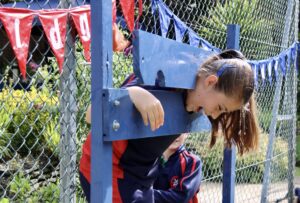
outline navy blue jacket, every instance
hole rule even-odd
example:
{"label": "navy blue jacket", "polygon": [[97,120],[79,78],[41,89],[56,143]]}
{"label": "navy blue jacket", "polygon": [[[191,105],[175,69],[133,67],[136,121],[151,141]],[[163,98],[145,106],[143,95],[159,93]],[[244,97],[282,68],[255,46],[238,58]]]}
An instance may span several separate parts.
{"label": "navy blue jacket", "polygon": [[[155,203],[153,185],[159,173],[159,159],[162,154],[175,139],[181,135],[177,134],[175,135],[170,135],[138,139],[122,140],[113,142],[113,203]],[[90,194],[90,164],[91,160],[90,153],[90,146],[91,138],[90,134],[83,146],[82,157],[80,161],[80,180],[85,194],[88,198]],[[123,88],[134,86],[139,86],[137,77],[132,73],[121,86]],[[146,89],[164,89],[159,87],[149,87],[141,86]]]}
{"label": "navy blue jacket", "polygon": [[200,158],[197,156],[188,152],[182,144],[174,154],[170,156],[167,162],[160,165],[160,169],[159,176],[154,184],[154,197],[156,203],[165,203],[163,202],[174,203],[194,203],[198,202],[197,199],[197,192],[199,191],[201,179],[201,166],[202,166]]}

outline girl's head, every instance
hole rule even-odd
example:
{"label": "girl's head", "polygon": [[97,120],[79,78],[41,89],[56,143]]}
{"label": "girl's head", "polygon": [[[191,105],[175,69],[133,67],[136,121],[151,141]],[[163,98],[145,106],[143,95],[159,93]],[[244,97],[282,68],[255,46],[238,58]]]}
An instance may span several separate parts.
{"label": "girl's head", "polygon": [[245,61],[245,57],[239,52],[234,50],[227,50],[219,54],[211,57],[202,64],[197,75],[197,81],[195,89],[188,91],[186,103],[186,107],[188,111],[198,111],[202,109],[212,122],[212,135],[211,146],[215,143],[216,136],[221,129],[229,146],[230,145],[233,138],[241,154],[244,152],[256,147],[258,140],[258,126],[255,114],[255,103],[253,94],[254,90],[254,76],[250,65]]}

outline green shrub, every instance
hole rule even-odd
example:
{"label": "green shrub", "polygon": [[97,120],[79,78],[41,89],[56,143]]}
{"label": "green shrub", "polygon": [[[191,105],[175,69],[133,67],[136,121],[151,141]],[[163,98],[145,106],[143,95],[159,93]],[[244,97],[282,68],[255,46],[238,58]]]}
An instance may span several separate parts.
{"label": "green shrub", "polygon": [[208,14],[208,17],[203,17],[203,25],[200,30],[199,34],[204,38],[213,44],[217,46],[224,46],[219,48],[225,49],[226,34],[227,24],[237,24],[241,26],[240,34],[241,40],[240,44],[242,52],[247,54],[251,59],[263,59],[267,57],[269,52],[270,47],[269,45],[272,41],[272,37],[273,29],[272,31],[273,20],[263,17],[264,12],[261,11],[262,5],[262,0],[254,0],[250,1],[246,0],[229,0],[225,1],[217,1],[216,6],[211,8]]}
{"label": "green shrub", "polygon": [[9,199],[5,198],[1,198],[3,199],[0,199],[0,203],[9,203]]}
{"label": "green shrub", "polygon": [[[59,153],[60,132],[59,97],[59,88],[60,76],[55,58],[48,58],[49,62],[46,66],[39,68],[36,72],[32,71],[29,77],[32,84],[30,90],[13,90],[12,84],[7,86],[0,93],[0,158],[1,162],[7,162],[12,160],[17,155],[22,160],[29,155],[39,163],[41,154],[51,157],[57,158]],[[80,45],[75,53],[77,62],[76,73],[76,81],[77,87],[76,98],[78,110],[76,119],[78,151],[77,155],[80,156],[82,142],[89,129],[85,121],[85,112],[90,102],[91,80],[91,71],[90,66],[86,65],[82,55],[81,49]],[[20,172],[10,184],[10,198],[15,202],[52,202],[59,202],[59,191],[58,184],[51,183],[36,190],[30,184],[31,178],[29,173],[26,177]],[[120,85],[128,74],[132,72],[132,56],[126,56],[122,53],[115,53],[113,57],[114,78],[113,83],[115,87]],[[51,163],[47,163],[50,167],[56,165],[51,158]],[[80,202],[84,202],[81,196],[77,196],[80,198]],[[23,166],[18,164],[21,172]],[[1,199],[0,201],[6,201],[6,199]],[[44,174],[49,173],[43,170]]]}
{"label": "green shrub", "polygon": [[125,56],[124,53],[114,53],[113,58],[113,86],[115,87],[119,87],[128,75],[133,72],[133,68],[132,63],[133,63],[132,58],[132,56]]}
{"label": "green shrub", "polygon": [[59,119],[56,117],[55,118],[46,124],[45,130],[43,133],[43,137],[45,141],[48,150],[49,149],[52,155],[53,153],[57,158],[59,155],[59,151],[60,135],[60,128],[58,124]]}
{"label": "green shrub", "polygon": [[46,131],[48,124],[55,121],[53,118],[57,117],[58,111],[57,105],[58,101],[57,97],[44,90],[38,91],[36,88],[32,87],[30,91],[4,89],[0,94],[0,101],[3,105],[3,108],[12,120],[2,122],[6,126],[2,130],[3,136],[0,137],[1,151],[5,152],[6,156],[8,156],[17,152],[22,156],[25,156],[30,153],[33,155],[37,154],[44,146],[46,137],[42,134]]}
{"label": "green shrub", "polygon": [[52,183],[49,184],[45,186],[41,187],[36,191],[34,191],[30,198],[27,201],[27,202],[32,203],[39,202],[42,200],[43,202],[52,203],[57,203],[59,202],[60,192],[59,187],[59,183],[57,182],[56,184]]}
{"label": "green shrub", "polygon": [[24,174],[20,173],[15,176],[15,178],[11,181],[9,190],[11,198],[14,199],[14,202],[24,202],[33,203],[40,202],[42,199],[42,202],[47,202],[52,203],[59,202],[59,183],[50,183],[35,190],[33,187],[30,182],[30,177],[25,177]]}
{"label": "green shrub", "polygon": [[299,168],[300,164],[300,136],[298,136],[300,135],[296,136],[296,166],[298,166]]}
{"label": "green shrub", "polygon": [[264,108],[260,108],[258,111],[258,119],[259,121],[260,127],[263,131],[264,132],[269,132],[269,128],[272,120],[272,110],[269,109],[265,107]]}
{"label": "green shrub", "polygon": [[23,173],[18,173],[13,179],[10,184],[10,195],[14,197],[12,198],[15,199],[19,201],[20,202],[26,202],[27,197],[28,198],[31,188],[30,183],[30,181],[27,177],[26,179]]}
{"label": "green shrub", "polygon": [[[16,175],[16,176],[11,183],[9,189],[9,193],[10,199],[14,199],[13,200],[13,202],[21,202],[34,203],[38,202],[55,203],[59,203],[60,193],[59,181],[58,181],[54,183],[51,182],[40,186],[38,188],[34,187],[30,181],[30,176],[25,177],[22,172]],[[77,190],[76,196],[77,200],[78,203],[86,203],[85,199],[80,191],[81,190]],[[8,203],[9,199],[8,198],[4,198],[0,200],[0,203]],[[79,185],[79,181],[77,185],[78,187]]]}

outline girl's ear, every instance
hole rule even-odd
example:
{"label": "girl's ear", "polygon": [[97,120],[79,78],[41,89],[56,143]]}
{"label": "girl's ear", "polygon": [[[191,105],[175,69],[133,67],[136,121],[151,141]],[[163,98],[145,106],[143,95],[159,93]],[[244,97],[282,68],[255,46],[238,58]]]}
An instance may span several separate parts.
{"label": "girl's ear", "polygon": [[204,81],[204,84],[205,88],[214,88],[215,85],[218,81],[218,77],[215,75],[210,75],[206,77]]}

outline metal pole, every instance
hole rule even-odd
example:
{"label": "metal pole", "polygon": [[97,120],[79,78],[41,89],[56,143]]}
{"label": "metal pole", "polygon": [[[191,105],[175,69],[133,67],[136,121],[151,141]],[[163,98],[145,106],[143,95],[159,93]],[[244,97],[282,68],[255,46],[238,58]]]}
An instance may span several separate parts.
{"label": "metal pole", "polygon": [[[271,161],[273,154],[273,148],[276,131],[276,128],[278,112],[280,103],[281,90],[283,79],[283,74],[279,70],[279,74],[278,81],[276,81],[276,88],[274,98],[274,102],[272,110],[272,118],[269,130],[269,139],[267,151],[266,156],[265,168],[263,180],[263,184],[261,198],[261,203],[263,203],[267,202],[268,191],[270,180]],[[286,48],[288,46],[289,38],[289,34],[291,23],[291,18],[293,5],[293,1],[289,0],[288,2],[288,6],[286,11],[286,15],[284,31],[282,43],[282,47]]]}
{"label": "metal pole", "polygon": [[[232,203],[234,202],[235,192],[235,174],[236,152],[236,148],[234,144],[232,142],[232,146],[231,148],[227,148],[224,150],[223,173],[223,197],[222,202],[225,203]],[[240,26],[235,24],[229,24],[231,25],[227,25],[227,48],[230,49],[234,49],[239,50],[239,42],[240,30]]]}
{"label": "metal pole", "polygon": [[295,165],[296,159],[295,161],[296,139],[296,132],[297,114],[296,116],[297,108],[297,81],[296,68],[295,66],[292,70],[290,66],[291,77],[290,80],[291,81],[290,85],[291,90],[289,96],[288,94],[289,98],[292,98],[291,105],[292,103],[291,114],[293,118],[292,121],[292,131],[290,135],[290,137],[288,137],[288,151],[289,149],[288,158],[288,203],[292,203],[294,199],[294,186],[295,188],[294,181],[294,177]]}
{"label": "metal pole", "polygon": [[[75,47],[75,37],[72,31],[72,27],[70,24],[70,19],[68,19],[67,28],[66,42],[65,47],[65,61],[60,79],[60,124],[61,133],[60,152],[60,202],[65,203],[76,203],[76,171],[77,165],[76,160],[77,156],[76,139],[77,124],[76,123],[77,111],[76,96],[77,92],[76,77],[76,70]],[[70,8],[73,1],[61,0],[61,8]]]}
{"label": "metal pole", "polygon": [[111,87],[112,81],[111,67],[112,61],[112,0],[91,0],[91,24],[92,30],[91,37],[92,83],[92,89],[91,93],[92,97],[92,131],[91,154],[92,158],[91,163],[91,203],[112,203],[112,146],[111,142],[103,142],[103,125],[102,106],[103,88]]}
{"label": "metal pole", "polygon": [[[292,79],[292,95],[290,95],[292,99],[292,116],[293,114],[292,133],[291,138],[287,140],[289,140],[289,149],[291,150],[288,156],[289,163],[288,168],[288,179],[289,177],[288,186],[288,199],[289,203],[292,203],[294,198],[294,188],[295,186],[294,181],[294,177],[296,158],[295,160],[296,152],[295,154],[296,146],[296,139],[297,119],[297,79],[296,68],[294,64],[294,69],[291,70]],[[297,41],[298,37],[298,27],[299,7],[299,1],[295,1],[295,9],[294,18],[295,24],[294,41]],[[295,60],[297,60],[297,56],[296,56]],[[297,50],[296,53],[297,54]]]}

